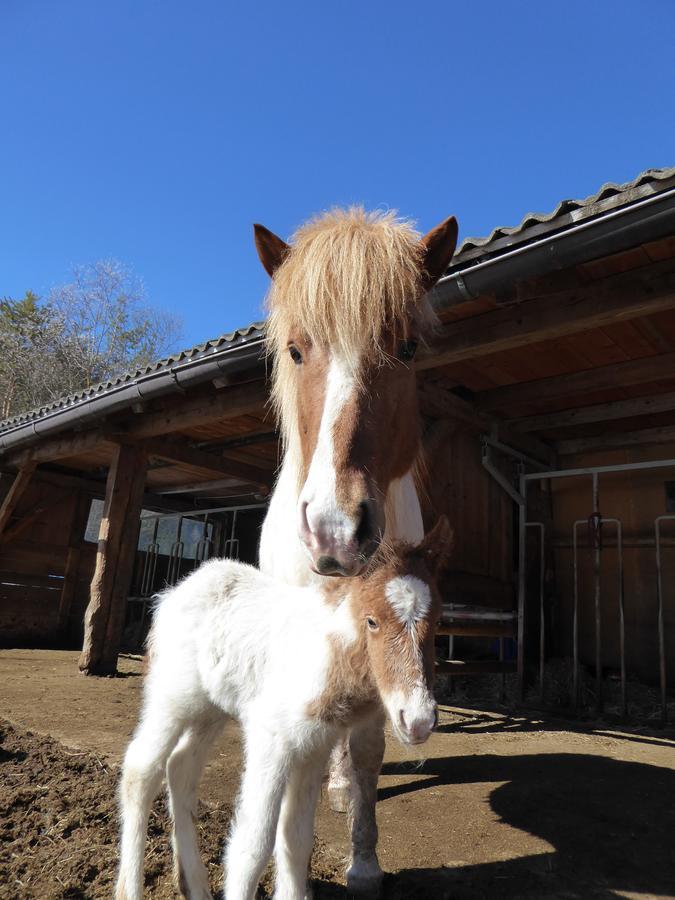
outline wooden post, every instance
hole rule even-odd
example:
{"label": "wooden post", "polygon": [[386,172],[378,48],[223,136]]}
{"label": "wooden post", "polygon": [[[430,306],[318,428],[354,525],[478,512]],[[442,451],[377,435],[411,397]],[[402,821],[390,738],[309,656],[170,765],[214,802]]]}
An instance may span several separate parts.
{"label": "wooden post", "polygon": [[7,494],[2,502],[0,506],[0,535],[2,534],[11,518],[14,511],[30,482],[35,468],[35,462],[29,461],[17,472]]}
{"label": "wooden post", "polygon": [[141,445],[116,445],[108,475],[103,513],[101,521],[95,571],[91,584],[89,603],[85,615],[85,631],[83,648],[79,662],[79,669],[86,675],[115,675],[126,609],[126,604],[137,546],[147,461],[146,449]]}

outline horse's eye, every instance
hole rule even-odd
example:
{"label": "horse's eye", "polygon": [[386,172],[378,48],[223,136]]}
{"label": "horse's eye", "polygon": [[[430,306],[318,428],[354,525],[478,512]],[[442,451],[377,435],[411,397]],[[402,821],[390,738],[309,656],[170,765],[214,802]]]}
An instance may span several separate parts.
{"label": "horse's eye", "polygon": [[377,631],[379,628],[379,624],[375,619],[371,617],[367,617],[366,620],[368,628],[372,631]]}
{"label": "horse's eye", "polygon": [[292,344],[288,348],[292,359],[296,365],[300,365],[302,362],[302,355],[296,346]]}
{"label": "horse's eye", "polygon": [[398,350],[398,357],[401,361],[408,362],[413,360],[417,349],[418,343],[414,339],[400,342]]}

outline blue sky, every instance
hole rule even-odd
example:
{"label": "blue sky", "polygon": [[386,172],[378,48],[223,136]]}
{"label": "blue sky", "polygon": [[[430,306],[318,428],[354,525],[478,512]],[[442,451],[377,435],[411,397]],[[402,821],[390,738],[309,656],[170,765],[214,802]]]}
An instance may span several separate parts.
{"label": "blue sky", "polygon": [[68,278],[70,267],[113,256],[129,265],[145,282],[149,301],[184,316],[186,346],[258,318],[267,283],[252,246],[251,223],[259,220],[286,238],[307,216],[338,203],[395,208],[426,230],[451,213],[460,219],[460,237],[485,234],[495,226],[516,224],[527,211],[549,211],[561,198],[586,196],[606,181],[627,181],[647,167],[675,164],[675,4],[668,0],[632,2],[433,2],[247,3],[122,0],[0,0],[0,295],[20,296],[28,288],[41,294]]}

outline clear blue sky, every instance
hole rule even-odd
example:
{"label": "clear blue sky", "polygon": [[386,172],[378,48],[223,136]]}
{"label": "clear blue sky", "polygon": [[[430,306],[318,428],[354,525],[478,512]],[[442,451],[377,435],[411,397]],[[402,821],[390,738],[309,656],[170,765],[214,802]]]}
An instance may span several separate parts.
{"label": "clear blue sky", "polygon": [[258,318],[267,280],[252,248],[251,223],[259,220],[286,238],[308,215],[337,203],[397,208],[426,230],[451,213],[459,218],[461,236],[484,234],[497,225],[516,224],[527,211],[548,211],[562,198],[588,195],[607,180],[626,181],[647,167],[675,164],[675,4],[672,0],[556,2],[320,2],[242,3],[164,0],[0,0],[0,295],[20,296],[29,288],[41,294],[68,278],[70,266],[115,256],[145,280],[149,301],[183,315],[187,345]]}

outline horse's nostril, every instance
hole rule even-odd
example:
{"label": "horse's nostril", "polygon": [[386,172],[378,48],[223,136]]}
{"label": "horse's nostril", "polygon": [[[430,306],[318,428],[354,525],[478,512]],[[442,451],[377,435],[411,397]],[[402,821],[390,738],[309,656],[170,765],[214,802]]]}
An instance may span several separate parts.
{"label": "horse's nostril", "polygon": [[344,570],[335,558],[328,556],[320,556],[316,563],[316,568],[319,573],[323,575],[342,574]]}
{"label": "horse's nostril", "polygon": [[404,710],[399,710],[398,718],[399,720],[399,724],[404,734],[408,734],[408,727],[405,719]]}
{"label": "horse's nostril", "polygon": [[371,540],[374,534],[373,517],[371,511],[369,502],[364,501],[359,504],[360,520],[356,532],[356,539],[359,546]]}

